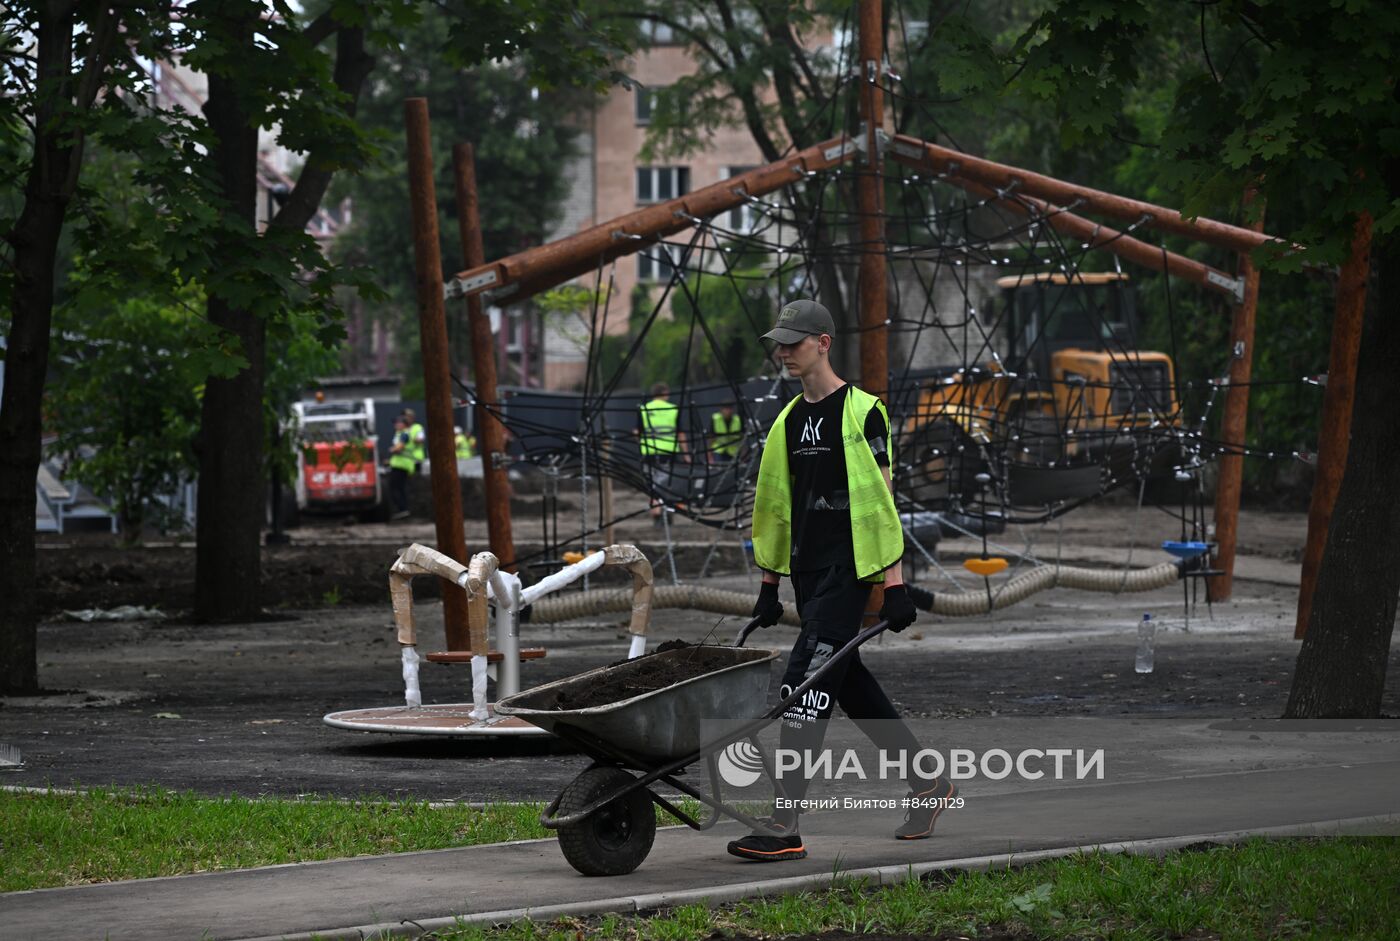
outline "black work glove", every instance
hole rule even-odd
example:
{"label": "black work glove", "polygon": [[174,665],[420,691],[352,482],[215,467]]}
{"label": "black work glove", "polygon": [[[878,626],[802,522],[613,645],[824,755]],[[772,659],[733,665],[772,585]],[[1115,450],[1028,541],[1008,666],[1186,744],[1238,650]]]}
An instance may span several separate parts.
{"label": "black work glove", "polygon": [[916,620],[917,611],[906,590],[904,584],[885,588],[883,601],[879,615],[880,619],[888,622],[888,629],[897,633],[902,631]]}
{"label": "black work glove", "polygon": [[753,610],[752,617],[757,619],[760,627],[766,628],[778,623],[784,613],[784,607],[778,598],[778,583],[762,582],[759,595]]}

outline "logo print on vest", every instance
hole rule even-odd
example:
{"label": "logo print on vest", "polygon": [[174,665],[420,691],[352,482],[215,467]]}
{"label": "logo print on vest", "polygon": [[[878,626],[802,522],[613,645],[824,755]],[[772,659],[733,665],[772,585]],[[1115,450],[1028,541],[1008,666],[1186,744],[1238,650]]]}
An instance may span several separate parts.
{"label": "logo print on vest", "polygon": [[810,441],[813,444],[821,442],[820,431],[820,427],[825,417],[816,419],[814,424],[812,417],[808,417],[805,422],[803,430],[802,430],[799,443],[806,443]]}

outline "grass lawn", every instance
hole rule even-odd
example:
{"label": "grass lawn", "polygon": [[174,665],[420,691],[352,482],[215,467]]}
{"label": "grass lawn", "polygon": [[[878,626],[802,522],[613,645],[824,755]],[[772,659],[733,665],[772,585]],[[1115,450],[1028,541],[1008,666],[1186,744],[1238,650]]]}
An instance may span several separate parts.
{"label": "grass lawn", "polygon": [[[1400,937],[1400,838],[1342,838],[1323,840],[1258,841],[1236,846],[1173,853],[1161,858],[1100,854],[1082,855],[1007,871],[950,873],[869,891],[855,884],[824,891],[754,900],[714,909],[692,905],[649,916],[607,916],[540,923],[522,921],[501,929],[463,927],[434,935],[442,941],[583,941],[590,938],[630,941],[707,941],[718,938],[794,938],[845,934],[948,939],[1123,939],[1127,941],[1303,938],[1390,941]],[[775,864],[760,875],[781,875]]]}
{"label": "grass lawn", "polygon": [[[463,926],[434,936],[445,941],[584,941],[589,938],[634,941],[709,941],[716,938],[763,939],[848,933],[920,938],[1041,939],[1192,939],[1327,938],[1388,940],[1400,938],[1400,837],[1273,841],[1174,853],[1162,858],[1089,854],[996,873],[953,873],[871,890],[857,884],[709,909],[698,904],[646,916],[524,921],[496,929]],[[421,850],[548,836],[537,820],[541,804],[431,807],[422,802],[213,799],[154,788],[73,794],[0,791],[0,892],[362,855]],[[781,865],[754,870],[753,878],[783,876]]]}
{"label": "grass lawn", "polygon": [[422,802],[357,802],[235,798],[215,799],[153,788],[136,790],[95,790],[81,794],[0,791],[0,892],[367,855],[433,849],[549,836],[537,820],[543,805],[494,805],[479,809],[458,806],[432,807]]}

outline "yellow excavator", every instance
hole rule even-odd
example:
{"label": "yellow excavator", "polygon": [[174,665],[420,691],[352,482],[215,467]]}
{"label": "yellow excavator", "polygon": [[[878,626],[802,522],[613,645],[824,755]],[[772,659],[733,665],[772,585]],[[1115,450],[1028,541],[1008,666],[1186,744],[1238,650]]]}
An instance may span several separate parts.
{"label": "yellow excavator", "polygon": [[902,426],[909,497],[924,507],[965,503],[983,489],[975,477],[986,472],[1005,482],[1011,504],[1040,506],[1088,497],[1130,479],[1163,472],[1176,458],[1174,430],[1180,426],[1174,364],[1168,354],[1136,348],[1137,312],[1131,282],[1121,273],[1038,273],[1000,278],[979,366],[946,370],[926,380]]}

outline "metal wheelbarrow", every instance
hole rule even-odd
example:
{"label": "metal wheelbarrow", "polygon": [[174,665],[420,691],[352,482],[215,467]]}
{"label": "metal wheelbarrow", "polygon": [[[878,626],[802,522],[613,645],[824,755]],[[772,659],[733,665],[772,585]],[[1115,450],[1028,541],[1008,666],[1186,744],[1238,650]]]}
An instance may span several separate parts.
{"label": "metal wheelbarrow", "polygon": [[[549,731],[591,758],[594,763],[569,783],[541,814],[542,825],[555,831],[564,856],[579,873],[592,876],[621,875],[634,871],[646,858],[654,842],[656,821],[653,803],[692,829],[708,830],[726,816],[755,829],[779,832],[722,800],[717,758],[729,744],[748,738],[762,758],[763,769],[779,795],[783,793],[771,761],[755,737],[759,730],[782,715],[833,666],[888,626],[884,621],[862,631],[778,704],[765,710],[771,663],[780,652],[742,646],[757,625],[754,619],[739,632],[733,647],[709,646],[700,648],[711,654],[722,651],[727,665],[669,686],[626,699],[589,708],[566,710],[550,708],[559,694],[586,689],[636,671],[643,658],[594,670],[522,692],[496,703],[497,714],[516,716]],[[651,786],[660,781],[709,807],[709,815],[699,821],[653,791]],[[708,792],[679,778],[687,767],[703,760],[707,769]],[[654,654],[644,659],[654,664],[657,657],[684,657],[692,647]],[[713,735],[702,742],[700,720],[714,721]]]}

